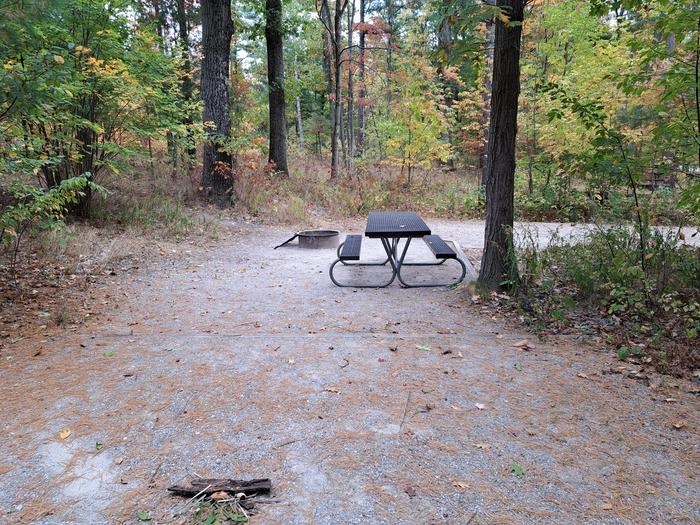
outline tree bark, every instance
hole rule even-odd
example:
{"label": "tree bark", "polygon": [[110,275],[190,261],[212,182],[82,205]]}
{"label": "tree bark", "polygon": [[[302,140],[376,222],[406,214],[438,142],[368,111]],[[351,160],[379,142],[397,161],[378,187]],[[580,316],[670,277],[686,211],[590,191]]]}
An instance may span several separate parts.
{"label": "tree bark", "polygon": [[233,160],[227,143],[231,133],[231,124],[229,112],[229,98],[228,87],[231,38],[233,34],[230,0],[201,0],[202,26],[202,38],[203,58],[201,68],[201,95],[203,103],[203,118],[205,129],[209,135],[204,145],[202,184],[205,197],[223,207],[230,202],[233,185]]}
{"label": "tree bark", "polygon": [[284,61],[282,35],[282,7],[281,0],[266,0],[266,27],[265,31],[267,48],[269,101],[269,154],[268,161],[275,164],[275,170],[288,175],[286,132],[287,128],[286,115],[286,106],[284,88]]}
{"label": "tree bark", "polygon": [[487,149],[486,190],[486,218],[485,241],[479,281],[491,288],[498,288],[505,282],[513,284],[517,279],[517,269],[513,254],[514,182],[518,103],[520,88],[520,53],[524,0],[498,0],[497,4],[508,17],[511,23],[505,23],[500,19],[496,20],[489,140]]}

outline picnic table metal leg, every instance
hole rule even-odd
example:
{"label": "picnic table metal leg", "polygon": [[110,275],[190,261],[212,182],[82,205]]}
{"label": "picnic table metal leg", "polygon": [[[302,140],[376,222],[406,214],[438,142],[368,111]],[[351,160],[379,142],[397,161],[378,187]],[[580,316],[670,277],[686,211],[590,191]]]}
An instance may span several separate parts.
{"label": "picnic table metal leg", "polygon": [[[387,258],[384,262],[378,263],[347,263],[339,259],[342,246],[342,243],[338,249],[338,259],[331,264],[329,271],[329,275],[332,282],[337,286],[342,287],[365,288],[383,288],[392,284],[397,274],[393,261],[391,248],[386,246],[384,238],[381,240],[387,254]],[[364,285],[342,284],[336,280],[333,274],[333,269],[339,262],[346,266],[383,266],[387,264],[387,262],[391,263],[392,269],[392,274],[391,278],[387,283],[379,285]]]}

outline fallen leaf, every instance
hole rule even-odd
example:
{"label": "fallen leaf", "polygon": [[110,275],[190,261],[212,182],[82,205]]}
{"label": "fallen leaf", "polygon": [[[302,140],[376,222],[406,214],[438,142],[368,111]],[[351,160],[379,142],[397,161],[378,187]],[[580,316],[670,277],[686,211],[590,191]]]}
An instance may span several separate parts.
{"label": "fallen leaf", "polygon": [[608,502],[601,505],[601,509],[604,510],[612,510],[613,508],[613,506],[611,502]]}
{"label": "fallen leaf", "polygon": [[589,376],[587,374],[583,373],[578,373],[577,376],[578,377],[586,379],[589,379]]}
{"label": "fallen leaf", "polygon": [[491,445],[487,443],[481,442],[475,442],[477,443],[473,443],[473,446],[479,449],[484,450],[489,450],[491,447]]}
{"label": "fallen leaf", "polygon": [[103,447],[103,443],[99,442],[96,442],[95,447],[96,450],[98,451],[102,449]]}
{"label": "fallen leaf", "polygon": [[467,483],[463,481],[459,481],[455,480],[456,481],[452,481],[452,485],[456,488],[461,489],[466,489],[470,488],[470,485]]}
{"label": "fallen leaf", "polygon": [[114,351],[110,351],[112,350],[103,352],[103,356],[108,357],[112,357],[114,355]]}
{"label": "fallen leaf", "polygon": [[288,358],[288,364],[293,365],[295,364],[295,360],[290,358],[289,360]]}
{"label": "fallen leaf", "polygon": [[7,473],[13,470],[13,467],[5,465],[0,465],[0,475]]}
{"label": "fallen leaf", "polygon": [[675,398],[667,398],[666,397],[665,402],[669,403],[673,403],[679,401]]}
{"label": "fallen leaf", "polygon": [[334,393],[338,393],[340,392],[338,388],[332,387],[326,387],[324,390],[324,391]]}
{"label": "fallen leaf", "polygon": [[227,499],[230,499],[230,494],[224,491],[217,491],[219,492],[212,493],[210,496],[211,499],[215,501],[219,501]]}
{"label": "fallen leaf", "polygon": [[524,470],[521,466],[516,463],[512,463],[510,470],[510,474],[511,473],[517,477],[517,478],[521,479],[525,476]]}
{"label": "fallen leaf", "polygon": [[118,457],[120,458],[115,459],[114,463],[118,465],[122,464],[124,460],[124,458],[122,457]]}
{"label": "fallen leaf", "polygon": [[431,347],[427,345],[421,345],[419,344],[415,347],[419,350],[429,352],[431,349]]}
{"label": "fallen leaf", "polygon": [[416,495],[416,491],[414,487],[410,486],[406,486],[404,490],[405,493],[411,498],[412,498]]}
{"label": "fallen leaf", "polygon": [[385,359],[383,357],[379,357],[378,360],[381,363],[385,362]]}
{"label": "fallen leaf", "polygon": [[522,371],[522,367],[519,362],[514,364],[514,369],[518,371]]}
{"label": "fallen leaf", "polygon": [[475,407],[480,410],[485,410],[486,408],[487,407],[483,404],[479,403],[475,403]]}
{"label": "fallen leaf", "polygon": [[673,429],[680,430],[687,426],[687,421],[683,419],[680,420],[676,421],[672,423]]}
{"label": "fallen leaf", "polygon": [[522,350],[529,350],[534,348],[534,344],[533,346],[527,339],[525,339],[512,344],[512,347],[524,349]]}
{"label": "fallen leaf", "polygon": [[151,516],[148,513],[140,511],[136,511],[136,515],[139,521],[143,522],[147,522],[152,520]]}
{"label": "fallen leaf", "polygon": [[59,434],[60,439],[63,440],[67,439],[72,433],[71,429],[65,428]]}

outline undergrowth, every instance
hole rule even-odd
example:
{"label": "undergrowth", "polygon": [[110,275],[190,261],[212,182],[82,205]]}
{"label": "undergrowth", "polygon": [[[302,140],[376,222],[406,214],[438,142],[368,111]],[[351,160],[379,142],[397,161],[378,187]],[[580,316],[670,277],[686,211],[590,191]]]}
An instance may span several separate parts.
{"label": "undergrowth", "polygon": [[600,333],[609,347],[615,351],[620,359],[652,364],[662,373],[679,374],[683,371],[700,368],[700,248],[684,244],[680,230],[649,229],[645,234],[644,266],[640,262],[639,235],[626,226],[607,226],[588,231],[583,238],[567,239],[556,235],[545,248],[539,247],[537,237],[527,232],[519,239],[518,261],[520,280],[515,290],[521,315],[532,328],[539,331],[563,332],[572,329],[579,333]]}

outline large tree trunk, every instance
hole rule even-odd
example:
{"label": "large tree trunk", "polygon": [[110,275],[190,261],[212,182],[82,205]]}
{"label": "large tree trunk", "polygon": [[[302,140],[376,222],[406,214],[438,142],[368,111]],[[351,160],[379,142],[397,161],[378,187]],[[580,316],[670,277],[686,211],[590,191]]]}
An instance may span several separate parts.
{"label": "large tree trunk", "polygon": [[365,100],[366,96],[365,79],[365,47],[366,31],[364,26],[365,22],[365,0],[360,0],[360,10],[359,14],[360,18],[359,49],[359,98],[357,112],[358,112],[357,121],[356,152],[361,155],[364,147],[365,133]]}
{"label": "large tree trunk", "polygon": [[518,102],[520,87],[520,49],[524,0],[498,0],[497,4],[514,24],[505,23],[500,19],[496,20],[490,127],[487,152],[486,189],[486,224],[484,249],[479,280],[491,288],[497,288],[505,281],[514,282],[517,278],[517,268],[512,257],[514,202],[514,184]]}
{"label": "large tree trunk", "polygon": [[189,163],[196,157],[196,148],[192,131],[193,117],[190,109],[191,101],[193,97],[194,87],[190,55],[190,49],[189,30],[185,5],[185,0],[177,0],[177,17],[182,60],[181,83],[181,94],[187,110],[184,120],[187,131],[187,154]]}
{"label": "large tree trunk", "polygon": [[275,169],[288,175],[286,131],[287,127],[286,116],[286,108],[284,88],[284,63],[282,33],[282,9],[281,0],[266,0],[266,27],[265,31],[267,47],[269,99],[269,156],[268,161],[275,164]]}
{"label": "large tree trunk", "polygon": [[229,111],[229,98],[228,87],[231,38],[233,33],[230,0],[201,0],[203,57],[201,69],[201,95],[204,107],[203,118],[206,132],[210,135],[204,145],[202,184],[206,198],[222,206],[230,202],[234,179],[232,156],[225,141],[230,138],[231,126]]}

